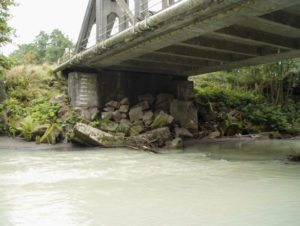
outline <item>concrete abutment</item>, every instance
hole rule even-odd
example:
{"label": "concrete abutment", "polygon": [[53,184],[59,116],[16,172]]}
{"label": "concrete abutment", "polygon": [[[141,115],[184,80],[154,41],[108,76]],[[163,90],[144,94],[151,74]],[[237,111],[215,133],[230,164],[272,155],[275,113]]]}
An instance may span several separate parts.
{"label": "concrete abutment", "polygon": [[125,97],[128,97],[133,104],[138,102],[137,96],[149,93],[153,95],[156,95],[160,93],[166,93],[173,94],[177,99],[187,100],[193,97],[194,93],[193,88],[193,82],[187,81],[187,77],[169,76],[157,74],[151,74],[131,72],[109,71],[104,71],[96,73],[78,72],[72,72],[68,74],[68,93],[71,100],[71,104],[74,109],[78,109],[82,111],[85,118],[90,119],[95,114],[97,109],[101,110],[108,101],[115,100],[120,100]]}

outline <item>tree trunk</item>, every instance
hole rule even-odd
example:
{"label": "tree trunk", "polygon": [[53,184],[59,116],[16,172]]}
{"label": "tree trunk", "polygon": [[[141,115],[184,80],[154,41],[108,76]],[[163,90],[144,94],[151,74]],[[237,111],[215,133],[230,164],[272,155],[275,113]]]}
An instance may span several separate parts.
{"label": "tree trunk", "polygon": [[0,80],[0,104],[4,102],[6,98],[6,94],[4,82]]}

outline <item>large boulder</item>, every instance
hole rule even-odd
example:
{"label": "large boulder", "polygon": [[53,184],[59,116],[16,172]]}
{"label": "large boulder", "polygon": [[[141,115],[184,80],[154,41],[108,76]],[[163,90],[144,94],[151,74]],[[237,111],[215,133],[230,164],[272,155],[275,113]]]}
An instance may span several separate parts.
{"label": "large boulder", "polygon": [[122,128],[124,128],[128,130],[129,130],[132,125],[132,123],[127,119],[121,119],[119,126]]}
{"label": "large boulder", "polygon": [[165,126],[170,125],[173,123],[174,119],[174,117],[170,115],[165,113],[164,111],[160,111],[160,113],[155,117],[154,121],[151,126],[154,127],[161,127]]}
{"label": "large boulder", "polygon": [[[60,109],[58,110],[57,115],[60,119],[67,119],[69,116],[69,110],[70,112],[69,105],[69,100],[67,96],[65,95],[55,95],[57,96],[53,96],[50,100],[50,105],[52,105],[56,104],[60,105]],[[91,116],[88,116],[88,120],[92,118]],[[82,112],[79,113],[82,115]],[[87,118],[83,116],[85,119]],[[97,112],[98,114],[98,111]]]}
{"label": "large boulder", "polygon": [[172,140],[167,142],[166,144],[167,148],[177,149],[178,148],[182,148],[184,147],[184,143],[182,138],[178,137],[176,137],[176,138]]}
{"label": "large boulder", "polygon": [[122,115],[120,111],[115,111],[114,113],[113,111],[113,116],[112,117],[114,121],[119,122],[120,122],[121,118],[122,120]]}
{"label": "large boulder", "polygon": [[118,123],[112,121],[106,120],[105,120],[101,123],[100,127],[102,130],[110,132],[115,132],[117,129],[119,125]]}
{"label": "large boulder", "polygon": [[119,111],[122,113],[127,113],[129,110],[129,105],[121,105]]}
{"label": "large boulder", "polygon": [[107,105],[104,106],[108,107],[111,107],[115,109],[118,109],[120,106],[120,102],[115,101],[111,101],[105,104]]}
{"label": "large boulder", "polygon": [[53,96],[50,100],[50,105],[52,105],[56,103],[62,106],[67,104],[65,103],[68,103],[68,97],[65,95],[55,95],[57,96]]}
{"label": "large boulder", "polygon": [[105,107],[103,110],[106,112],[114,112],[115,108],[111,107]]}
{"label": "large boulder", "polygon": [[147,111],[143,116],[143,121],[145,125],[146,126],[150,126],[153,122],[154,115],[152,111]]}
{"label": "large boulder", "polygon": [[197,110],[195,106],[192,101],[183,101],[175,99],[171,103],[170,110],[171,114],[175,119],[176,122],[180,123],[181,127],[192,130],[193,131],[198,131],[198,115]]}
{"label": "large boulder", "polygon": [[92,107],[90,108],[80,109],[81,113],[81,114],[85,120],[89,121],[93,121],[96,117],[99,112],[98,108],[96,107]]}
{"label": "large boulder", "polygon": [[120,102],[121,105],[129,105],[129,100],[126,96],[125,98],[123,98]]}
{"label": "large boulder", "polygon": [[113,117],[113,112],[102,112],[101,114],[101,118],[105,120],[111,120]]}
{"label": "large boulder", "polygon": [[120,146],[123,144],[123,140],[121,137],[115,136],[82,123],[77,123],[74,128],[73,135],[72,133],[71,140],[88,146],[96,146],[113,147]]}
{"label": "large boulder", "polygon": [[132,137],[131,137],[130,141],[133,143],[141,145],[146,145],[150,146],[154,145],[159,146],[163,146],[171,137],[171,133],[169,128],[167,127],[163,127],[161,128],[155,129],[139,135]]}
{"label": "large boulder", "polygon": [[177,128],[179,127],[175,128],[175,133],[176,137],[185,137],[192,138],[193,136],[194,135],[185,128]]}
{"label": "large boulder", "polygon": [[135,125],[131,127],[129,132],[130,134],[130,136],[135,136],[141,133],[144,129],[144,127],[140,125]]}
{"label": "large boulder", "polygon": [[129,117],[131,122],[136,122],[134,121],[142,120],[143,118],[143,108],[139,106],[138,106],[131,108],[131,110],[129,112]]}
{"label": "large boulder", "polygon": [[136,106],[135,104],[135,107],[140,107],[138,106],[142,107],[142,110],[146,110],[150,108],[149,102],[147,101],[141,101],[143,102],[139,102]]}
{"label": "large boulder", "polygon": [[162,93],[158,95],[156,100],[155,107],[156,111],[158,111],[162,110],[168,113],[170,112],[170,105],[172,101],[174,98],[174,96],[172,94]]}
{"label": "large boulder", "polygon": [[138,100],[141,102],[146,101],[151,105],[153,104],[155,99],[153,95],[151,94],[144,94],[146,95],[142,95],[138,96]]}

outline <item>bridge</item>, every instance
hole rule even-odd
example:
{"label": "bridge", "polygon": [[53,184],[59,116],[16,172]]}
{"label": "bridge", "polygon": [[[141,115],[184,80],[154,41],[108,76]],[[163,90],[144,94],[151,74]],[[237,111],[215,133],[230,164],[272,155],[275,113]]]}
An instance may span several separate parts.
{"label": "bridge", "polygon": [[[188,98],[192,85],[185,79],[189,76],[205,73],[283,60],[291,58],[300,57],[300,0],[89,0],[87,9],[75,51],[74,55],[59,64],[55,69],[69,74],[69,92],[74,106],[101,106],[106,99],[120,97],[125,94],[134,97],[142,92],[151,92],[155,93],[165,91],[174,93],[180,98]],[[90,90],[97,90],[96,94]]]}

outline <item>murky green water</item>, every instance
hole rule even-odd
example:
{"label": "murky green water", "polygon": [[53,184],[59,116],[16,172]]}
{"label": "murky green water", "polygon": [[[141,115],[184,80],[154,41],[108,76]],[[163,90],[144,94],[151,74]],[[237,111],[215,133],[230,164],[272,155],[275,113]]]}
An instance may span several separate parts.
{"label": "murky green water", "polygon": [[283,162],[287,153],[300,150],[300,141],[264,141],[251,144],[213,145],[190,148],[183,151],[166,151],[158,155],[122,149],[90,149],[73,151],[63,150],[50,151],[10,150],[0,150],[0,226],[14,225],[27,226],[86,226],[97,225],[128,226],[152,225],[183,226],[201,225],[208,226],[250,226],[257,225],[300,226],[300,164]]}

